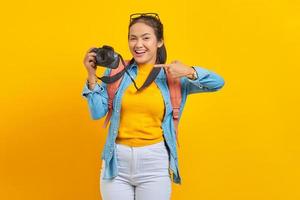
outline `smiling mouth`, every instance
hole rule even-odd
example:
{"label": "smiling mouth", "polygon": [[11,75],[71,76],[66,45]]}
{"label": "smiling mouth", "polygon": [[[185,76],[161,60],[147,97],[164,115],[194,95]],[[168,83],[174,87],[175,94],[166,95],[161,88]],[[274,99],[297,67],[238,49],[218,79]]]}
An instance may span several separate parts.
{"label": "smiling mouth", "polygon": [[137,56],[141,56],[145,54],[146,51],[138,51],[136,50],[134,51]]}

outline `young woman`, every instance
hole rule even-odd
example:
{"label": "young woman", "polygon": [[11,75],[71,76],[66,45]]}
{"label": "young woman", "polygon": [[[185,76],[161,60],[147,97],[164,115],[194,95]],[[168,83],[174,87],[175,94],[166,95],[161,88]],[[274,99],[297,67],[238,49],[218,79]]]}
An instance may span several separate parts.
{"label": "young woman", "polygon": [[[156,13],[139,13],[131,15],[128,33],[128,42],[130,51],[133,57],[130,62],[128,70],[138,87],[142,86],[150,73],[155,68],[161,68],[154,81],[138,93],[128,74],[125,73],[118,90],[114,98],[112,115],[110,121],[109,131],[102,155],[102,166],[100,178],[100,189],[103,200],[169,200],[171,196],[171,182],[181,184],[177,154],[175,130],[173,121],[171,100],[166,77],[167,72],[174,78],[180,78],[182,99],[179,116],[181,116],[187,95],[195,93],[216,91],[223,87],[224,81],[222,77],[213,72],[198,66],[190,67],[178,61],[174,61],[169,64],[165,64],[167,55],[163,35],[163,25]],[[89,50],[84,59],[84,64],[88,73],[88,78],[83,90],[82,95],[87,99],[90,111],[93,119],[100,119],[108,113],[108,104],[107,83],[97,83],[95,59],[96,53]],[[103,75],[108,75],[111,69],[107,68]]]}

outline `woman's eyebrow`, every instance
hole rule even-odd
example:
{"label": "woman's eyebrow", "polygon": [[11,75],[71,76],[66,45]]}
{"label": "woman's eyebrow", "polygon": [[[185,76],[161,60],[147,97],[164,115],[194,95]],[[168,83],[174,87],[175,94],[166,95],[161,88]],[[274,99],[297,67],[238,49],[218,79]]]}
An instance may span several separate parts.
{"label": "woman's eyebrow", "polygon": [[[140,36],[144,36],[148,34],[151,35],[150,33],[145,33]],[[135,36],[137,35],[132,35],[134,34],[130,35],[131,36],[137,37]]]}

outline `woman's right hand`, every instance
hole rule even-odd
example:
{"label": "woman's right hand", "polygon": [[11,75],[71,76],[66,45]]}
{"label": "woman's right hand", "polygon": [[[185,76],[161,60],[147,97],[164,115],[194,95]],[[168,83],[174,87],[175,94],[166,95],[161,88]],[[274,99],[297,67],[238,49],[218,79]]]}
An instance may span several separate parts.
{"label": "woman's right hand", "polygon": [[86,54],[84,58],[84,61],[83,62],[85,67],[87,71],[89,76],[91,75],[95,75],[96,73],[97,66],[96,65],[96,53],[94,52],[89,52],[94,48],[96,47],[93,47],[89,49]]}

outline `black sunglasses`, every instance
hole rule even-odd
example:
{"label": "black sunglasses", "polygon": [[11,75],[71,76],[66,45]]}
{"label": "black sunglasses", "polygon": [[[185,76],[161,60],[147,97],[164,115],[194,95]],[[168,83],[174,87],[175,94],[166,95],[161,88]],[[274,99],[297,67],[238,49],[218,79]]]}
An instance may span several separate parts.
{"label": "black sunglasses", "polygon": [[133,13],[135,14],[131,14],[130,17],[130,23],[136,18],[143,16],[150,16],[154,17],[160,21],[159,15],[156,13]]}

